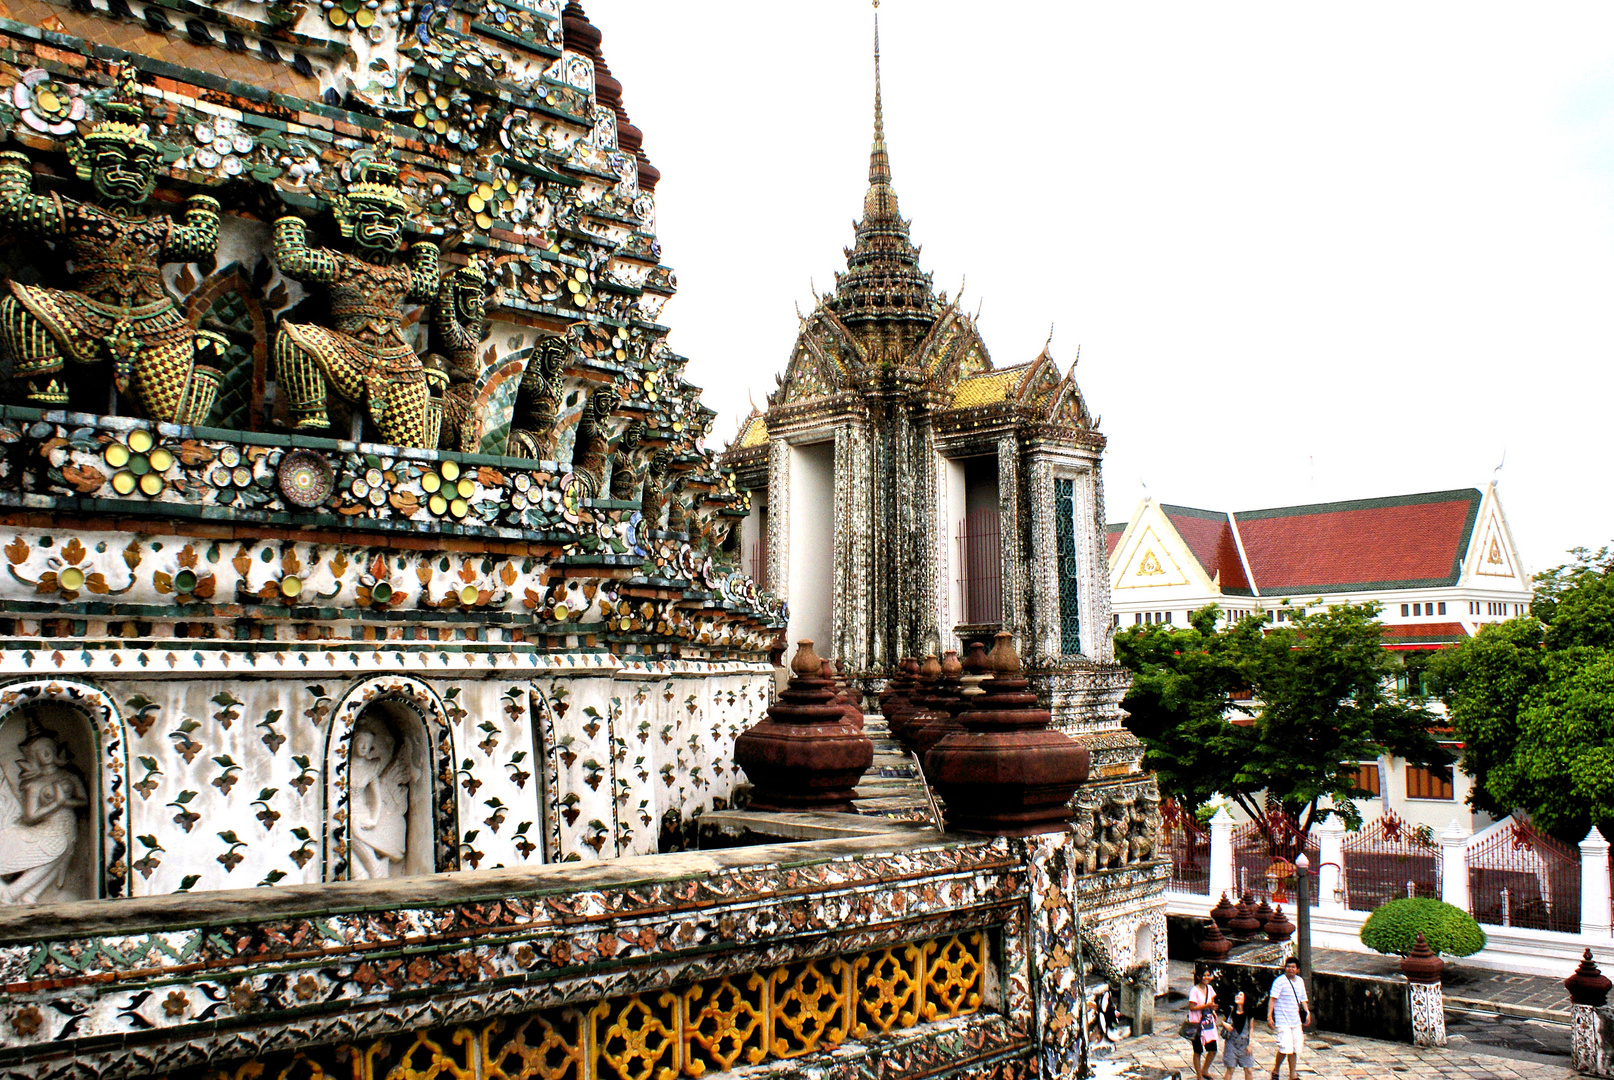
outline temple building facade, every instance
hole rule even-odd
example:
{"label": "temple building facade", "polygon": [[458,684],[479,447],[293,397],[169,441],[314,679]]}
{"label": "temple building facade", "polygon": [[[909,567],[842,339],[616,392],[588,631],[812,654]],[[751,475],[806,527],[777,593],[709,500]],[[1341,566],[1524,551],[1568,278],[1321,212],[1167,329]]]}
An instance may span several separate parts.
{"label": "temple building facade", "polygon": [[[1528,614],[1533,595],[1532,579],[1516,548],[1496,483],[1480,487],[1234,512],[1199,509],[1142,499],[1127,522],[1108,526],[1116,632],[1138,625],[1187,626],[1190,613],[1216,603],[1224,625],[1253,615],[1280,623],[1317,606],[1377,603],[1385,647],[1405,653],[1426,652],[1463,642],[1485,626]],[[1458,766],[1422,767],[1389,756],[1359,763],[1358,785],[1373,797],[1357,800],[1358,811],[1367,819],[1390,816],[1439,831],[1456,818],[1477,831],[1492,822],[1489,816],[1466,805],[1474,780]],[[1418,695],[1425,691],[1416,673],[1403,677],[1402,689]],[[1425,703],[1441,716],[1445,705],[1432,697]]]}
{"label": "temple building facade", "polygon": [[790,640],[810,639],[868,694],[887,686],[902,658],[936,656],[1008,631],[1057,730],[1073,736],[1092,753],[1093,775],[1074,801],[1082,873],[1076,879],[1084,918],[1118,969],[1150,965],[1164,983],[1164,867],[1153,850],[1128,844],[1134,814],[1157,820],[1158,793],[1153,777],[1141,770],[1142,747],[1120,724],[1130,675],[1114,662],[1101,461],[1106,442],[1069,369],[1062,371],[1046,350],[1027,363],[996,367],[972,318],[932,286],[899,208],[884,124],[876,27],[873,137],[867,190],[844,270],[806,318],[778,385],[746,420],[718,463],[750,501],[739,544],[761,581],[787,603]]}

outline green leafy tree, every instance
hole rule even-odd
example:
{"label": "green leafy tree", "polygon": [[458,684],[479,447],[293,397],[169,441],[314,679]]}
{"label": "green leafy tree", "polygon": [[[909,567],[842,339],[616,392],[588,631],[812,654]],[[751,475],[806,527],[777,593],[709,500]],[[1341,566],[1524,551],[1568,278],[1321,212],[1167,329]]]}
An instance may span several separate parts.
{"label": "green leafy tree", "polygon": [[1304,836],[1324,810],[1333,810],[1353,826],[1360,820],[1352,799],[1366,795],[1356,784],[1358,763],[1390,753],[1421,765],[1444,765],[1451,759],[1432,735],[1434,718],[1419,699],[1396,690],[1402,659],[1383,646],[1377,606],[1346,604],[1298,614],[1290,621],[1274,626],[1264,617],[1249,617],[1229,628],[1215,629],[1215,607],[1194,613],[1186,630],[1159,626],[1132,627],[1116,637],[1117,658],[1135,672],[1134,689],[1122,705],[1133,714],[1127,725],[1145,744],[1147,765],[1158,770],[1163,791],[1189,806],[1198,806],[1213,790],[1233,799],[1275,844],[1282,827]]}
{"label": "green leafy tree", "polygon": [[1217,747],[1226,734],[1231,696],[1247,686],[1238,658],[1249,646],[1248,638],[1260,636],[1260,622],[1253,619],[1243,620],[1229,631],[1218,631],[1219,607],[1212,605],[1191,614],[1186,628],[1167,625],[1133,626],[1115,637],[1116,659],[1134,673],[1134,681],[1123,706],[1130,713],[1126,726],[1145,744],[1145,767],[1154,771],[1162,793],[1188,809],[1204,804],[1213,793],[1224,790],[1232,774]]}
{"label": "green leafy tree", "polygon": [[1476,781],[1468,802],[1496,817],[1524,809],[1539,827],[1573,843],[1593,825],[1614,826],[1614,558],[1606,547],[1594,553],[1583,548],[1572,551],[1573,561],[1538,574],[1530,616],[1485,627],[1471,639],[1442,654],[1431,671],[1464,749],[1463,764]]}

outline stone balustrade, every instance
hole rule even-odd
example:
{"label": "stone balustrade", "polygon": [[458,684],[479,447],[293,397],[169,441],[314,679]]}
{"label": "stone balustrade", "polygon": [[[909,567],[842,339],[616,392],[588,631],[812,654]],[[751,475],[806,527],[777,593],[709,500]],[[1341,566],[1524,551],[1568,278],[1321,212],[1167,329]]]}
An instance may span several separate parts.
{"label": "stone balustrade", "polygon": [[963,839],[905,825],[875,834],[858,825],[828,839],[577,864],[352,883],[0,909],[0,977],[8,991],[0,1028],[0,1076],[41,1080],[90,1075],[202,1077],[286,1075],[571,1077],[684,1076],[791,1059],[810,1069],[831,1051],[859,1075],[906,1076],[1041,1056],[1049,1076],[1067,1072],[1079,1026],[1050,1019],[1080,1016],[1079,990],[1063,946],[1072,927],[1067,837]]}

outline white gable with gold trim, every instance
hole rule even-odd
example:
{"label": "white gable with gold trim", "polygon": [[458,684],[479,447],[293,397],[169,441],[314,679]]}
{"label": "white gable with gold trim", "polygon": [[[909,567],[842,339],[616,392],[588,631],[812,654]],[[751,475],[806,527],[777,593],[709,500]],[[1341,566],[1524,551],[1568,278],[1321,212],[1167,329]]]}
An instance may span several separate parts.
{"label": "white gable with gold trim", "polygon": [[1110,557],[1112,609],[1117,612],[1189,610],[1214,601],[1221,593],[1218,583],[1210,578],[1169,519],[1154,500],[1146,497],[1138,506]]}
{"label": "white gable with gold trim", "polygon": [[1533,584],[1518,555],[1496,487],[1494,483],[1486,488],[1477,515],[1468,551],[1464,559],[1460,584],[1476,588],[1532,591]]}

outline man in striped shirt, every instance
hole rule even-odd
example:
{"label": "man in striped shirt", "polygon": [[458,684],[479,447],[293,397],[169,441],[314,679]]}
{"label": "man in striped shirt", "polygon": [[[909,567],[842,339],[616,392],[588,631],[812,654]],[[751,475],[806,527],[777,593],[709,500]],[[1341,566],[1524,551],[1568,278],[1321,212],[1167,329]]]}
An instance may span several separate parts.
{"label": "man in striped shirt", "polygon": [[1284,972],[1274,980],[1268,998],[1268,1023],[1274,1027],[1277,1038],[1277,1054],[1271,1074],[1272,1080],[1278,1080],[1280,1070],[1287,1057],[1289,1080],[1295,1080],[1298,1072],[1298,1060],[1303,1044],[1303,1028],[1311,1024],[1311,1016],[1306,1007],[1306,986],[1299,976],[1299,962],[1292,956],[1285,963]]}

